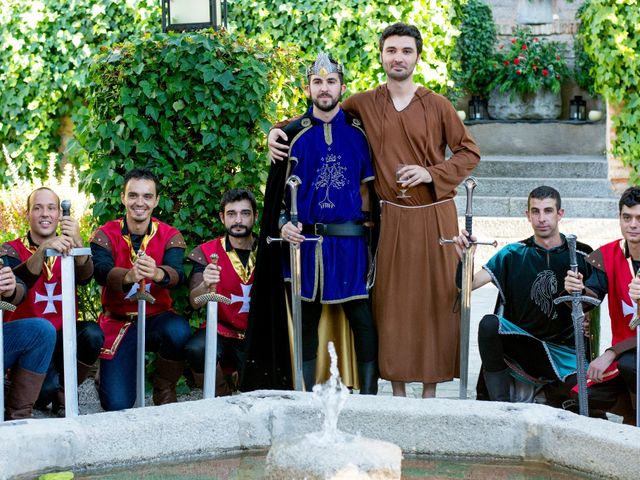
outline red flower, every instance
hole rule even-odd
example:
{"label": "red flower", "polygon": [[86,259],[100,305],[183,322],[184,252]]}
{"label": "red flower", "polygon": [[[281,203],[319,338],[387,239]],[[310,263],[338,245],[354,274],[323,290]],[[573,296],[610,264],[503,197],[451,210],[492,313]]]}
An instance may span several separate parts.
{"label": "red flower", "polygon": [[556,79],[559,80],[560,80],[560,75],[556,75]]}
{"label": "red flower", "polygon": [[540,40],[536,37],[534,37],[533,40],[534,42],[538,42]]}
{"label": "red flower", "polygon": [[504,65],[509,65],[510,64],[509,60],[504,60]]}
{"label": "red flower", "polygon": [[516,74],[521,75],[522,73],[522,71],[518,69],[517,71],[516,69]]}
{"label": "red flower", "polygon": [[512,39],[511,42],[513,44],[515,44],[517,40],[516,39]]}
{"label": "red flower", "polygon": [[542,71],[542,75],[545,77],[547,77],[549,75],[549,71],[547,69],[543,69]]}
{"label": "red flower", "polygon": [[513,62],[515,65],[519,65],[520,63],[520,58],[515,58],[513,61]]}
{"label": "red flower", "polygon": [[554,57],[557,59],[555,60],[559,60],[558,61],[562,58],[559,56]]}
{"label": "red flower", "polygon": [[522,45],[522,50],[527,50],[528,46],[527,48],[527,45]]}

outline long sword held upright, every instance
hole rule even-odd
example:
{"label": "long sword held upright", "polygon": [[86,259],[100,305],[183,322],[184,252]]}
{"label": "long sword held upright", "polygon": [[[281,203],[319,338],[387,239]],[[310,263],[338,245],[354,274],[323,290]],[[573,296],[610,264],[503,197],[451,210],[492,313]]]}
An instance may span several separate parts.
{"label": "long sword held upright", "polygon": [[[629,327],[631,330],[636,329],[636,395],[640,390],[640,327],[639,329],[640,321],[640,302],[637,306],[636,312],[629,324]],[[636,407],[636,427],[640,427],[640,408]],[[636,274],[637,277],[640,277],[640,269]]]}
{"label": "long sword held upright", "polygon": [[[462,284],[461,307],[460,330],[460,376],[459,399],[467,399],[468,372],[469,356],[470,328],[471,298],[473,274],[473,261],[476,245],[491,245],[495,247],[497,243],[496,241],[490,242],[471,241],[473,222],[473,190],[479,184],[473,176],[469,176],[462,182],[466,192],[465,229],[468,234],[469,244],[469,248],[463,250],[462,265]],[[455,240],[450,240],[440,239],[440,245],[451,244],[455,244]]]}
{"label": "long sword held upright", "polygon": [[[574,332],[576,352],[577,375],[579,408],[579,415],[588,416],[587,374],[586,373],[585,363],[587,359],[586,354],[583,322],[585,317],[582,305],[583,302],[589,303],[595,306],[599,305],[600,301],[591,297],[582,295],[581,292],[571,292],[571,296],[563,296],[554,300],[555,304],[566,302],[571,302],[572,306],[572,317]],[[570,268],[574,273],[578,272],[576,245],[577,236],[570,234],[565,237],[569,248],[570,264]]]}
{"label": "long sword held upright", "polygon": [[[15,311],[16,307],[11,303],[0,300],[0,372],[2,375],[0,378],[4,379],[4,347],[3,339],[4,311]],[[4,380],[0,386],[0,422],[2,422],[4,418]],[[4,268],[4,262],[0,257],[0,269]]]}

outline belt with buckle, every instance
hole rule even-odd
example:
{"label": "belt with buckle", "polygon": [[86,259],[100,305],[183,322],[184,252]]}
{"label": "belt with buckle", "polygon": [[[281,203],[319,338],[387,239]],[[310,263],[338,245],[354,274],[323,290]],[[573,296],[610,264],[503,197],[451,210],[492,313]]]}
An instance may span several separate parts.
{"label": "belt with buckle", "polygon": [[317,223],[303,226],[302,234],[322,236],[364,236],[366,232],[365,228],[362,224],[354,222],[344,222],[346,223],[333,224]]}

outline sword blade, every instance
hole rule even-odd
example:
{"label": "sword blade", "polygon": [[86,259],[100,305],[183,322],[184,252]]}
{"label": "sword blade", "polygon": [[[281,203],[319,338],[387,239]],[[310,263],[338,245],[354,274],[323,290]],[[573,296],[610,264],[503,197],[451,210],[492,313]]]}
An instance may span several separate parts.
{"label": "sword blade", "polygon": [[75,267],[74,257],[70,255],[61,257],[62,309],[63,360],[64,377],[65,417],[75,417],[79,415],[77,388],[77,365],[76,304]]}
{"label": "sword blade", "polygon": [[[580,415],[588,416],[588,410],[587,374],[585,365],[586,359],[586,355],[583,323],[584,315],[581,299],[574,297],[572,304],[572,316],[574,331],[576,354],[576,371],[578,388],[579,410]],[[578,292],[577,297],[581,296]]]}
{"label": "sword blade", "polygon": [[[640,327],[636,327],[636,395],[640,390]],[[636,427],[640,427],[640,408],[636,406]]]}
{"label": "sword blade", "polygon": [[473,245],[463,251],[462,268],[462,283],[461,306],[460,329],[460,376],[459,399],[467,399],[468,372],[469,356],[470,328],[471,299],[473,267],[473,258],[475,250],[475,246]]}
{"label": "sword blade", "polygon": [[3,310],[0,309],[0,370],[2,382],[0,384],[0,424],[4,421],[4,360],[4,349],[3,330],[4,322],[3,318],[4,314]]}
{"label": "sword blade", "polygon": [[303,358],[302,353],[302,323],[301,300],[301,277],[300,246],[297,244],[290,244],[291,285],[292,299],[293,340],[293,363],[294,385],[295,390],[300,391],[304,390],[302,367]]}
{"label": "sword blade", "polygon": [[145,407],[145,346],[146,324],[146,301],[141,298],[138,302],[137,335],[137,345],[136,368],[136,398],[135,407]]}
{"label": "sword blade", "polygon": [[218,314],[218,306],[217,302],[209,301],[207,304],[207,322],[205,334],[205,366],[204,375],[203,398],[207,399],[215,397],[217,358],[217,336]]}

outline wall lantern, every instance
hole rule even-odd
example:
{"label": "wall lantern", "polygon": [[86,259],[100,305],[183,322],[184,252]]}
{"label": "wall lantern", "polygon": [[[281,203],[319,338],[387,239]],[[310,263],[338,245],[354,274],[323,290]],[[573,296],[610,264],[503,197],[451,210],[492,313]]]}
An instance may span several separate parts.
{"label": "wall lantern", "polygon": [[587,117],[586,110],[586,102],[581,96],[577,95],[570,101],[570,106],[569,119],[576,121],[585,121]]}
{"label": "wall lantern", "polygon": [[227,28],[227,0],[162,0],[162,28],[164,32],[171,31],[190,31],[208,28],[212,28],[215,30],[222,28]]}
{"label": "wall lantern", "polygon": [[468,120],[472,121],[477,120],[483,120],[487,118],[487,113],[486,102],[479,96],[473,95],[469,101],[468,106]]}

